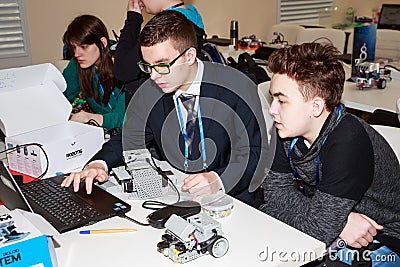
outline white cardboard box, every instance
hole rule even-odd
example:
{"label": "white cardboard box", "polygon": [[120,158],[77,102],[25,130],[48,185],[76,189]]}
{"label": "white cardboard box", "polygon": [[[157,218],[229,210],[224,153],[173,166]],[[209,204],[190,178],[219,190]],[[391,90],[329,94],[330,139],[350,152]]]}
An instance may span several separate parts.
{"label": "white cardboard box", "polygon": [[[5,134],[6,148],[19,147],[16,151],[7,154],[10,169],[35,177],[41,175],[49,167],[45,177],[51,177],[61,172],[66,173],[81,167],[99,150],[104,142],[104,134],[102,128],[74,122],[68,121],[72,109],[70,104],[62,93],[66,88],[66,83],[61,73],[51,64],[47,63],[25,67],[0,70],[0,128]],[[21,146],[30,143],[40,143],[45,153],[37,145]],[[49,165],[47,166],[46,153]]]}

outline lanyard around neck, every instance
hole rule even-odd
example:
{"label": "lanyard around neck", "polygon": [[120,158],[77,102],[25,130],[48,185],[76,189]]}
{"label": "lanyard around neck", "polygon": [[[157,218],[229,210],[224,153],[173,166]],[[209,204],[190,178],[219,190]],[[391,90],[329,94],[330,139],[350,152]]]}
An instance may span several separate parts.
{"label": "lanyard around neck", "polygon": [[184,5],[184,2],[181,2],[168,8],[165,10],[172,10],[176,9],[176,8]]}
{"label": "lanyard around neck", "polygon": [[[184,139],[185,147],[185,157],[184,164],[185,172],[187,172],[188,165],[189,145],[187,135],[186,128],[181,110],[179,101],[177,96],[176,101],[176,102],[179,119],[181,126],[181,131]],[[197,115],[199,123],[199,127],[201,143],[202,153],[203,166],[203,170],[206,170],[208,167],[206,161],[206,151],[205,146],[204,135],[202,119],[200,105],[200,101],[198,101]]]}
{"label": "lanyard around neck", "polygon": [[[300,176],[296,170],[291,165],[291,160],[290,155],[294,147],[294,146],[298,140],[298,138],[297,137],[292,140],[292,141],[289,148],[288,153],[287,159],[293,175],[295,178],[295,180],[301,180]],[[319,178],[319,168],[320,158],[320,154],[319,152],[317,157],[316,164],[316,185],[318,185],[320,181]],[[325,143],[327,136],[326,136],[323,141],[322,145]]]}
{"label": "lanyard around neck", "polygon": [[[98,83],[101,90],[102,95],[103,95],[102,97],[104,97],[104,88],[103,88],[102,84],[99,80],[99,77],[97,71],[95,66],[94,71],[97,85]],[[117,97],[116,97],[114,92],[111,87],[111,93],[117,103]],[[108,101],[108,105],[111,110],[113,109],[110,103]]]}
{"label": "lanyard around neck", "polygon": [[[296,180],[301,180],[300,176],[297,171],[293,168],[291,164],[291,160],[290,155],[295,145],[298,140],[298,137],[297,137],[293,139],[289,147],[287,159],[292,172]],[[324,138],[322,142],[321,147],[318,153],[318,155],[316,161],[316,185],[319,185],[320,180],[319,177],[319,172],[320,156],[320,152],[322,147],[327,139],[329,135],[328,133]],[[340,104],[338,107],[338,115],[336,119],[336,124],[338,121],[342,114],[342,107]]]}

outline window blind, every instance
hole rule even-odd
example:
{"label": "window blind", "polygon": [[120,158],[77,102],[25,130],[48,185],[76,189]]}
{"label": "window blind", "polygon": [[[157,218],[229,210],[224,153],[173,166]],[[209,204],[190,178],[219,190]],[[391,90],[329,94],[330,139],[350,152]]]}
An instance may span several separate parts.
{"label": "window blind", "polygon": [[0,68],[14,67],[26,65],[31,63],[28,35],[25,19],[23,0],[1,0],[0,5]]}
{"label": "window blind", "polygon": [[279,0],[280,4],[278,6],[279,10],[278,14],[278,23],[287,24],[302,24],[306,23],[311,24],[318,24],[320,17],[319,10],[327,9],[333,8],[334,4],[334,0],[310,0],[306,1],[290,0]]}

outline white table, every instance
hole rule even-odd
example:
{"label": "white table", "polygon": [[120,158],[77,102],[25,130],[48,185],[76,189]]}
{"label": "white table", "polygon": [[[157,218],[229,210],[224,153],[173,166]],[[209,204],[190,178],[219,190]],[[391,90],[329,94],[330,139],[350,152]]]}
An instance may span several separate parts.
{"label": "white table", "polygon": [[342,97],[342,103],[347,107],[367,112],[372,113],[377,109],[381,109],[393,112],[396,112],[396,101],[400,96],[400,80],[396,79],[392,79],[392,81],[387,83],[386,89],[368,88],[361,90],[357,87],[355,83],[351,82],[345,82],[344,91]]}
{"label": "white table", "polygon": [[[206,255],[190,262],[184,264],[184,266],[209,266],[213,265],[222,266],[299,266],[322,255],[325,248],[325,244],[261,212],[235,200],[231,216],[220,219],[224,236],[228,239],[230,247],[226,255],[220,258],[214,258],[210,255]],[[62,244],[56,251],[60,267],[73,266],[116,266],[120,267],[129,266],[178,266],[168,258],[157,252],[156,246],[165,230],[139,226],[121,218],[111,218],[84,229],[96,229],[136,227],[138,232],[130,233],[85,235],[79,235],[78,230],[66,233],[55,238]],[[141,201],[131,201],[132,209],[128,216],[144,222],[146,216],[149,212],[140,207]]]}
{"label": "white table", "polygon": [[[269,216],[262,212],[234,199],[234,206],[231,215],[218,220],[221,222],[224,235],[228,240],[230,246],[227,254],[220,258],[215,258],[210,255],[206,255],[185,264],[183,266],[205,266],[213,264],[220,266],[298,266],[322,256],[325,249],[325,244]],[[61,245],[56,251],[60,267],[79,266],[116,266],[120,267],[129,266],[178,266],[174,262],[157,251],[156,246],[165,230],[150,227],[140,226],[122,218],[116,217],[82,228],[87,229],[99,229],[135,227],[139,231],[132,233],[82,235],[78,234],[79,229],[54,237]],[[139,200],[127,201],[132,205],[132,209],[127,215],[141,222],[146,222],[145,218],[152,211],[143,209]],[[178,183],[185,175],[174,170],[174,176],[172,180]],[[163,198],[168,198],[169,203],[176,201],[176,195],[170,195]],[[169,169],[161,164],[163,170]],[[187,199],[188,194],[181,197]]]}
{"label": "white table", "polygon": [[[388,82],[385,89],[379,89],[375,87],[361,90],[357,87],[355,82],[345,82],[343,95],[342,96],[341,102],[347,107],[365,112],[372,113],[377,109],[381,109],[393,112],[396,112],[396,102],[399,97],[400,99],[400,73],[392,68],[392,80]],[[344,66],[346,80],[351,77],[351,66],[345,63]],[[391,63],[397,66],[400,63]]]}
{"label": "white table", "polygon": [[[234,205],[231,215],[217,220],[221,223],[224,236],[229,242],[229,249],[226,255],[220,258],[215,258],[210,255],[205,255],[181,266],[189,266],[227,266],[299,266],[323,256],[325,249],[325,244],[269,216],[262,212],[234,199]],[[140,226],[120,217],[114,217],[95,224],[54,236],[55,241],[61,246],[55,248],[59,267],[93,266],[100,267],[113,266],[117,267],[144,266],[178,266],[177,264],[157,251],[157,244],[165,230],[153,228],[149,226]],[[127,201],[132,205],[132,209],[127,215],[141,222],[146,222],[146,216],[152,211],[141,208],[142,201],[136,200]],[[80,235],[78,231],[90,229],[131,228],[137,228],[137,232],[105,234]],[[170,194],[162,198],[170,203],[176,201],[176,195]],[[4,206],[0,206],[0,214],[7,211]],[[182,197],[188,199],[188,194]]]}

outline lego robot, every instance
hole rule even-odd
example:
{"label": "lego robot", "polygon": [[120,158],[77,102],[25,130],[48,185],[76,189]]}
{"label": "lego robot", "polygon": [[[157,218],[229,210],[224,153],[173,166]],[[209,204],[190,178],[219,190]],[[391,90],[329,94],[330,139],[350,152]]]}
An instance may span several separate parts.
{"label": "lego robot", "polygon": [[167,230],[162,236],[162,240],[157,245],[157,250],[165,256],[169,258],[176,263],[185,263],[207,254],[209,254],[217,258],[224,256],[227,252],[229,248],[228,240],[222,236],[221,224],[206,214],[201,213],[188,217],[186,220],[174,214],[171,216],[165,224]]}
{"label": "lego robot", "polygon": [[282,45],[282,47],[288,46],[288,42],[286,40],[285,42],[285,38],[284,35],[280,32],[273,32],[274,37],[270,43],[270,44],[275,45],[280,44],[278,45]]}
{"label": "lego robot", "polygon": [[361,91],[365,88],[370,88],[375,86],[379,89],[383,89],[386,88],[387,82],[391,80],[390,74],[391,74],[390,70],[380,67],[380,63],[363,62],[357,65],[357,72],[356,85]]}

